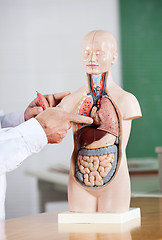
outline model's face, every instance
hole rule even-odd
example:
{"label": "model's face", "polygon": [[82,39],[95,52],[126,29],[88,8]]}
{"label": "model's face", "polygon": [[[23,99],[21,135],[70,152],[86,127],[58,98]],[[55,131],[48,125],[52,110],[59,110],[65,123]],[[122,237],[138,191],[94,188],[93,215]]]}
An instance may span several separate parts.
{"label": "model's face", "polygon": [[109,71],[113,63],[114,52],[110,44],[113,44],[109,41],[108,37],[100,36],[101,35],[96,36],[92,34],[91,34],[87,36],[86,36],[83,42],[82,55],[82,62],[85,69],[87,73],[92,74],[101,74],[101,73]]}

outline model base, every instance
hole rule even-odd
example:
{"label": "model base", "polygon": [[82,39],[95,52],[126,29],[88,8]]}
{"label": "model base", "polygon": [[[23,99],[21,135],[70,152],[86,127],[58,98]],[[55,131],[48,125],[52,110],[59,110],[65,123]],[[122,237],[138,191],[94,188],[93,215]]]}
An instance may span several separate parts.
{"label": "model base", "polygon": [[102,213],[98,212],[94,213],[84,213],[70,212],[68,211],[61,213],[58,214],[58,223],[89,223],[93,224],[98,223],[108,223],[119,224],[123,223],[136,219],[140,219],[140,208],[129,208],[131,209],[127,212],[121,213]]}

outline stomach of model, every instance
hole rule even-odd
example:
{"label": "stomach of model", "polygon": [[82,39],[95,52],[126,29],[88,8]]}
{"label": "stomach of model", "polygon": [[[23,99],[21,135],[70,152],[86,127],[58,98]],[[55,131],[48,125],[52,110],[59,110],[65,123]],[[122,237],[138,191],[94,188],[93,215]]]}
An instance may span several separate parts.
{"label": "stomach of model", "polygon": [[114,144],[116,140],[116,136],[113,135],[109,133],[108,134],[101,138],[100,140],[92,142],[92,143],[86,146],[84,146],[84,148],[89,149],[95,149],[105,147],[114,145]]}

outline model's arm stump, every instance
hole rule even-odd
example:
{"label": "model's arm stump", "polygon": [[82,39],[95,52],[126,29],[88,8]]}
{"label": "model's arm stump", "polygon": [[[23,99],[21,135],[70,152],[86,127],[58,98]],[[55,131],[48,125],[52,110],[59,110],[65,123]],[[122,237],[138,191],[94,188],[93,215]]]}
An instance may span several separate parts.
{"label": "model's arm stump", "polygon": [[79,101],[79,100],[84,94],[85,90],[85,86],[84,86],[73,93],[63,98],[59,105],[59,107],[60,107],[65,111],[70,113],[74,113],[75,107]]}
{"label": "model's arm stump", "polygon": [[128,93],[124,94],[126,95],[121,97],[121,109],[123,117],[123,120],[131,120],[136,119],[142,117],[141,109],[138,101],[136,97],[132,94],[127,92]]}

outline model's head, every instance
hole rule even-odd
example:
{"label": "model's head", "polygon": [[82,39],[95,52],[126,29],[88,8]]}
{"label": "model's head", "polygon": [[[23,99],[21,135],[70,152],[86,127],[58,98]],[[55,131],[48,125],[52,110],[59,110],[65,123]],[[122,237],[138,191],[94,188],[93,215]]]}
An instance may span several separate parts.
{"label": "model's head", "polygon": [[100,74],[104,72],[106,72],[110,70],[112,65],[114,64],[117,58],[117,48],[116,41],[112,35],[112,34],[106,31],[98,30],[97,31],[93,31],[87,34],[84,39],[83,41],[82,54],[82,62],[86,72],[90,74]]}

